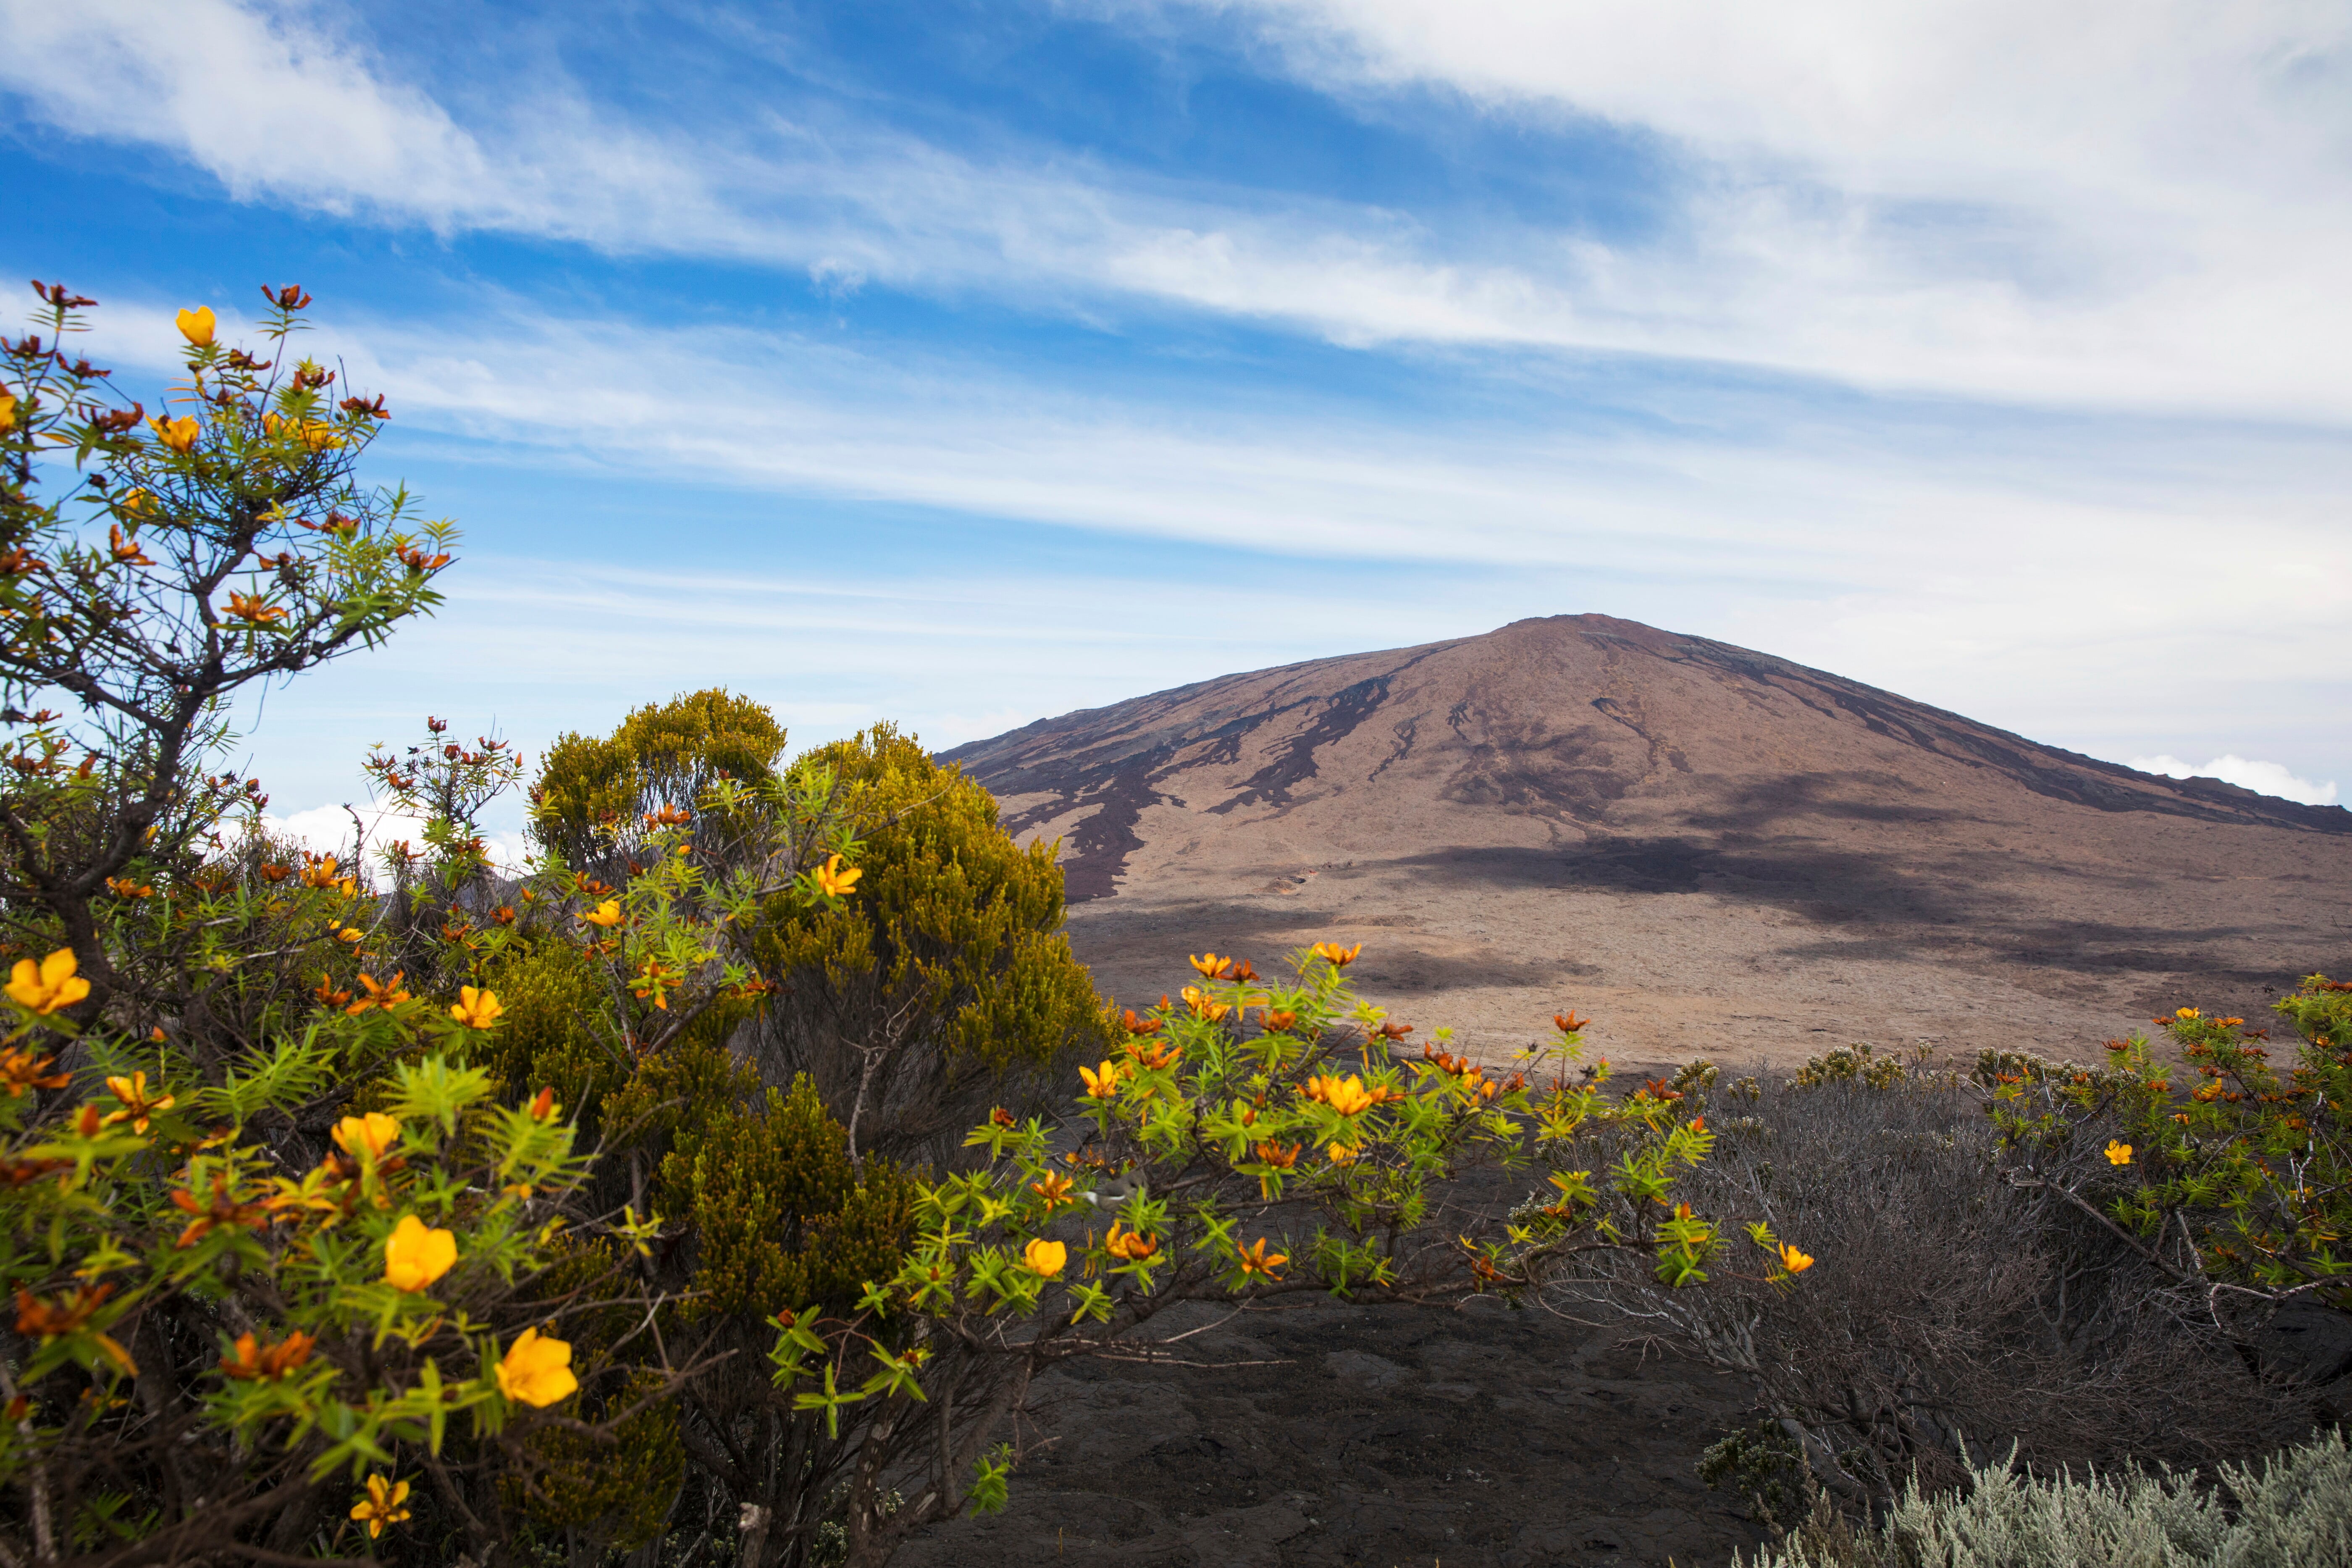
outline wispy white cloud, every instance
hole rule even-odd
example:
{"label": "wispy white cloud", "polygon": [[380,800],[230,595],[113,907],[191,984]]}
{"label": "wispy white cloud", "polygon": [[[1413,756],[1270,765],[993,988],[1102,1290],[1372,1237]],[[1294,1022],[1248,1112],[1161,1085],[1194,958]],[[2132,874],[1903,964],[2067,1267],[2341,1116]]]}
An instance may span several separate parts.
{"label": "wispy white cloud", "polygon": [[[1500,110],[1598,119],[1745,160],[1774,160],[1858,193],[2000,204],[2060,195],[2161,209],[2216,193],[2298,198],[2352,177],[2352,15],[2326,0],[2260,0],[2224,7],[2179,0],[1917,0],[1894,6],[1856,0],[1797,0],[1766,9],[1685,0],[1142,0],[1152,10],[1203,9],[1258,19],[1293,72],[1337,89],[1426,83],[1458,91]],[[1110,15],[1139,8],[1124,0],[1104,0]]]}
{"label": "wispy white cloud", "polygon": [[[1525,390],[1523,420],[1447,419],[1442,396],[1394,414],[1268,395],[1219,409],[1059,385],[966,356],[861,352],[785,333],[563,317],[514,303],[461,325],[328,320],[313,343],[345,363],[353,385],[390,394],[400,430],[505,462],[737,486],[769,494],[911,503],[976,520],[1010,519],[1294,556],[1596,571],[1765,595],[1842,597],[1853,616],[1916,640],[1923,601],[2003,602],[2051,637],[2091,636],[2107,647],[2180,640],[2183,584],[2194,584],[2201,616],[2236,647],[2232,668],[2335,668],[2328,629],[2352,610],[2352,540],[2340,526],[2352,456],[2327,437],[2246,438],[2230,430],[2084,424],[2064,437],[1953,414],[1910,429],[1754,408],[1693,390],[1676,395],[1679,426],[1641,434]],[[161,369],[176,344],[168,302],[109,301],[96,346]],[[2225,610],[2266,616],[2269,634],[2251,643],[2227,626]],[[750,595],[742,577],[708,587]]]}
{"label": "wispy white cloud", "polygon": [[1304,330],[1345,344],[1443,343],[1674,356],[2003,400],[2352,420],[2352,182],[2344,12],[2288,0],[2238,8],[1813,5],[1752,14],[1696,5],[1262,2],[1243,14],[1266,19],[1292,70],[1336,92],[1433,81],[1501,105],[1602,116],[1656,137],[1685,163],[1674,220],[1636,242],[1564,226],[1444,232],[1398,212],[1128,173],[1050,147],[983,161],[875,125],[797,123],[775,114],[719,123],[646,125],[560,78],[537,83],[496,119],[469,121],[368,53],[340,7],[198,0],[162,8],[120,0],[63,7],[0,0],[0,86],[69,131],[163,146],[247,195],[457,229],[486,228],[806,269],[823,285],[986,290],[1045,308],[1174,307]]}
{"label": "wispy white cloud", "polygon": [[[551,318],[517,306],[467,331],[339,320],[320,335],[362,387],[388,392],[412,457],[674,486],[671,521],[630,560],[468,559],[450,580],[451,605],[369,660],[364,691],[338,670],[278,699],[270,733],[304,736],[288,765],[314,769],[324,723],[351,754],[415,722],[386,692],[466,693],[465,724],[496,718],[533,748],[563,728],[609,728],[622,706],[716,682],[752,690],[810,740],[892,716],[944,746],[1052,712],[1286,659],[1479,632],[1518,616],[1597,609],[1772,650],[2069,746],[2126,756],[2164,737],[2210,732],[2276,745],[2352,681],[2338,627],[2352,616],[2352,540],[2340,526],[2341,444],[2171,429],[2153,437],[2091,426],[2061,441],[2029,427],[1933,426],[1913,435],[1797,420],[1723,440],[1698,403],[1686,433],[1634,435],[1534,416],[1516,431],[1433,416],[1442,401],[1392,418],[1301,401],[1206,411],[1074,392],[972,362],[863,354],[783,335]],[[815,499],[936,508],[941,539],[1015,521],[1129,536],[1168,575],[938,569],[919,557],[813,573],[795,567],[795,509]],[[169,317],[159,307],[127,311],[122,347],[166,346]],[[698,528],[698,486],[732,491],[735,521]]]}
{"label": "wispy white cloud", "polygon": [[135,0],[93,0],[68,7],[8,0],[0,11],[9,47],[0,53],[0,78],[54,123],[81,134],[154,143],[191,160],[245,196],[283,196],[342,209],[371,202],[467,219],[483,216],[482,201],[503,184],[490,154],[424,91],[384,80],[363,47],[331,31],[331,12],[299,6],[240,5],[228,0],[184,0],[163,6]]}
{"label": "wispy white cloud", "polygon": [[2233,753],[2217,757],[2200,766],[2168,755],[2133,758],[2126,765],[2137,770],[2176,778],[2210,777],[2259,793],[2314,805],[2336,805],[2338,789],[2335,782],[2317,783],[2299,777],[2281,763],[2243,758]]}
{"label": "wispy white cloud", "polygon": [[[1807,368],[1882,385],[1938,385],[1980,395],[2344,413],[2345,383],[2297,367],[2310,342],[2352,342],[2352,312],[2336,285],[2352,252],[2352,12],[2321,0],[2270,0],[2220,8],[2182,0],[1929,0],[1904,5],[1821,0],[1762,8],[1686,0],[1104,0],[1105,13],[1213,11],[1255,23],[1286,70],[1329,91],[1362,95],[1434,86],[1506,115],[1610,123],[1679,154],[1688,184],[1677,246],[1562,248],[1555,268],[1447,273],[1412,294],[1469,308],[1469,320],[1517,323],[1531,336]],[[1245,272],[1205,253],[1178,271],[1195,279]]]}

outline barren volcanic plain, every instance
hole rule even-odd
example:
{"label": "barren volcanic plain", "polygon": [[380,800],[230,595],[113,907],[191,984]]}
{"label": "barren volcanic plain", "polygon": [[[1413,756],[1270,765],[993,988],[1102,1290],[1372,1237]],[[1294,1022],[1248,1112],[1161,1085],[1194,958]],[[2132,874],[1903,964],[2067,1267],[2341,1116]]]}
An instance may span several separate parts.
{"label": "barren volcanic plain", "polygon": [[1238,953],[1270,970],[1292,949],[1323,938],[1364,943],[1359,986],[1423,1038],[1441,1024],[1489,1059],[1541,1038],[1553,1011],[1571,1007],[1598,1020],[1588,1037],[1624,1068],[1685,1060],[1789,1064],[1837,1044],[2028,1048],[2082,1059],[2159,1010],[2189,1004],[2257,1018],[2293,976],[2352,970],[2352,811],[2301,805],[2209,780],[2164,779],[2064,752],[1772,656],[1593,614],[1520,621],[1484,636],[1239,674],[1054,719],[943,753],[993,792],[1016,836],[1061,841],[1076,952],[1121,1003],[1149,1002],[1189,979],[1188,952]]}

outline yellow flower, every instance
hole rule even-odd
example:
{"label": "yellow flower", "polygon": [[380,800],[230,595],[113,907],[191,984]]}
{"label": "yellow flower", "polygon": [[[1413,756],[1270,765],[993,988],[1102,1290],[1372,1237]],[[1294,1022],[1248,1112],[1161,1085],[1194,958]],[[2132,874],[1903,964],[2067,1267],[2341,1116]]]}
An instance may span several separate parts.
{"label": "yellow flower", "polygon": [[362,973],[356,978],[364,994],[346,1009],[348,1015],[356,1016],[373,1007],[389,1008],[413,1000],[411,994],[404,986],[404,972],[398,972],[387,982],[379,983],[372,975]]}
{"label": "yellow flower", "polygon": [[535,1328],[524,1330],[495,1369],[501,1394],[508,1399],[542,1408],[563,1399],[577,1390],[577,1380],[571,1369],[572,1347],[567,1342],[542,1335]]}
{"label": "yellow flower", "polygon": [[0,432],[15,427],[15,411],[18,400],[11,395],[0,393]]}
{"label": "yellow flower", "polygon": [[2176,1010],[2176,1017],[2183,1020],[2195,1021],[2201,1018],[2201,1011],[2193,1007],[2182,1007]]}
{"label": "yellow flower", "polygon": [[1361,943],[1345,947],[1334,942],[1324,942],[1316,943],[1311,950],[1315,955],[1323,958],[1336,967],[1344,967],[1354,961],[1361,952]]}
{"label": "yellow flower", "polygon": [[1051,1207],[1058,1206],[1069,1200],[1074,1186],[1067,1179],[1057,1173],[1049,1172],[1039,1181],[1030,1184],[1030,1190],[1040,1197]]}
{"label": "yellow flower", "polygon": [[[371,1540],[377,1538],[386,1525],[404,1521],[411,1517],[410,1510],[402,1506],[412,1489],[408,1481],[389,1482],[383,1476],[372,1474],[367,1479],[367,1498],[351,1509],[350,1519],[365,1521]],[[210,312],[206,310],[206,330],[208,342],[210,325]]]}
{"label": "yellow flower", "polygon": [[1222,978],[1234,962],[1231,958],[1219,956],[1212,952],[1200,955],[1190,955],[1190,963],[1204,978],[1213,979]]}
{"label": "yellow flower", "polygon": [[478,989],[470,985],[461,987],[460,1001],[449,1008],[450,1016],[472,1028],[486,1029],[491,1026],[505,1010],[494,993],[488,989]]}
{"label": "yellow flower", "polygon": [[36,1058],[29,1049],[0,1051],[0,1085],[13,1100],[31,1089],[66,1088],[71,1081],[69,1074],[47,1074],[47,1069],[54,1065],[55,1057]]}
{"label": "yellow flower", "polygon": [[106,1084],[124,1108],[104,1119],[108,1124],[130,1121],[137,1132],[143,1134],[148,1131],[152,1114],[172,1108],[176,1097],[167,1095],[152,1101],[147,1099],[145,1073],[142,1069],[130,1077],[109,1077]]}
{"label": "yellow flower", "polygon": [[25,959],[15,963],[6,993],[23,1006],[46,1016],[89,995],[89,983],[77,975],[78,960],[70,948],[59,948],[37,963]]}
{"label": "yellow flower", "polygon": [[1217,1002],[1211,998],[1207,993],[1193,985],[1182,988],[1181,996],[1196,1016],[1206,1017],[1213,1021],[1220,1020],[1233,1010],[1230,1005]]}
{"label": "yellow flower", "polygon": [[1328,1154],[1331,1163],[1336,1166],[1353,1164],[1359,1157],[1359,1152],[1343,1144],[1334,1142],[1328,1146]]}
{"label": "yellow flower", "polygon": [[1326,1077],[1310,1078],[1304,1088],[1307,1098],[1323,1102],[1344,1116],[1353,1116],[1379,1103],[1381,1097],[1365,1089],[1360,1078],[1351,1075],[1343,1079],[1335,1074]]}
{"label": "yellow flower", "polygon": [[453,1267],[458,1252],[454,1234],[446,1229],[428,1228],[415,1215],[404,1215],[385,1241],[386,1268],[383,1281],[404,1291],[418,1291],[438,1280]]}
{"label": "yellow flower", "polygon": [[830,856],[826,862],[814,872],[814,879],[821,889],[830,897],[850,896],[862,874],[858,868],[842,868],[840,855]]}
{"label": "yellow flower", "polygon": [[153,416],[149,421],[163,444],[173,452],[187,453],[194,449],[200,433],[199,422],[192,416],[174,419]]}
{"label": "yellow flower", "polygon": [[1029,1241],[1024,1251],[1024,1261],[1031,1270],[1045,1278],[1055,1278],[1066,1266],[1067,1252],[1064,1243],[1038,1238]]}
{"label": "yellow flower", "polygon": [[1261,1237],[1252,1247],[1237,1248],[1240,1269],[1245,1279],[1253,1274],[1264,1276],[1269,1282],[1280,1282],[1278,1270],[1288,1262],[1287,1254],[1267,1253],[1268,1241]]}
{"label": "yellow flower", "polygon": [[1791,1276],[1801,1273],[1813,1266],[1815,1259],[1790,1244],[1783,1242],[1779,1245],[1778,1251],[1783,1268]]}
{"label": "yellow flower", "polygon": [[272,414],[264,414],[262,420],[263,432],[272,439],[298,437],[312,450],[342,446],[345,441],[330,425],[319,421],[284,417]]}
{"label": "yellow flower", "polygon": [[331,1132],[332,1141],[353,1159],[367,1158],[381,1161],[400,1136],[400,1123],[396,1118],[379,1112],[369,1112],[362,1116],[348,1116],[341,1119]]}
{"label": "yellow flower", "polygon": [[1114,1220],[1104,1245],[1106,1249],[1111,1256],[1131,1261],[1142,1261],[1155,1256],[1160,1247],[1156,1237],[1141,1232],[1122,1232],[1118,1220]]}
{"label": "yellow flower", "polygon": [[[198,307],[193,310],[183,310],[178,312],[175,321],[179,331],[191,345],[201,348],[211,345],[215,340],[216,322],[215,315],[209,308]],[[406,1488],[404,1483],[401,1490],[404,1494]]]}
{"label": "yellow flower", "polygon": [[1100,1063],[1099,1070],[1082,1067],[1079,1069],[1089,1097],[1109,1099],[1116,1095],[1120,1075],[1119,1068],[1112,1062],[1107,1059]]}
{"label": "yellow flower", "polygon": [[579,918],[584,921],[607,929],[618,924],[623,918],[617,900],[605,900],[593,910],[583,913]]}
{"label": "yellow flower", "polygon": [[2130,1163],[2135,1156],[2132,1145],[2116,1141],[2111,1141],[2105,1150],[2105,1156],[2113,1165],[2121,1166]]}

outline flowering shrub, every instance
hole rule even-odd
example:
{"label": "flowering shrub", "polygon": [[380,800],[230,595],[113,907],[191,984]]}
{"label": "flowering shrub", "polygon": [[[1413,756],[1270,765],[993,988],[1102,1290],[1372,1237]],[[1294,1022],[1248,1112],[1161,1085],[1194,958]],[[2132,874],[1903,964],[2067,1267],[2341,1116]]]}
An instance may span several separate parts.
{"label": "flowering shrub", "polygon": [[[379,1483],[404,1447],[428,1467],[440,1458],[453,1421],[481,1441],[513,1440],[513,1420],[561,1403],[576,1385],[557,1342],[533,1325],[548,1306],[518,1302],[514,1280],[543,1265],[554,1231],[534,1196],[577,1184],[572,1131],[551,1101],[493,1108],[488,1078],[460,1062],[470,1025],[413,997],[314,1022],[209,1082],[181,1051],[84,1033],[10,987],[17,1073],[0,1111],[6,1144],[0,1271],[14,1297],[23,1359],[3,1373],[10,1424],[0,1431],[0,1470],[25,1481],[34,1561],[58,1561],[63,1546],[142,1540],[157,1557],[214,1550],[247,1521],[275,1520],[331,1485],[370,1481],[370,1524],[390,1522],[393,1504]],[[381,1068],[381,1110],[338,1118],[317,1163],[299,1163],[289,1125],[335,1082]],[[65,1078],[47,1071],[68,1041],[84,1050],[103,1092],[40,1108],[33,1089]]]}
{"label": "flowering shrub", "polygon": [[977,784],[935,763],[919,743],[886,724],[818,750],[812,758],[840,779],[866,828],[859,844],[857,897],[835,903],[777,910],[758,941],[761,970],[804,1005],[770,1010],[751,1033],[763,1073],[776,1082],[808,1074],[827,1103],[840,1109],[857,1151],[941,1168],[956,1162],[970,1125],[999,1105],[1022,1114],[1063,1109],[1076,1062],[1096,1060],[1125,1035],[1108,1025],[1087,972],[1073,960],[1063,931],[1063,878],[1051,844],[1017,847],[998,825],[996,802]]}
{"label": "flowering shrub", "polygon": [[[1843,1508],[1884,1510],[1915,1477],[1924,1488],[1965,1485],[1972,1467],[2007,1454],[2039,1471],[2133,1458],[2192,1466],[2246,1457],[2291,1438],[2308,1426],[2307,1401],[2253,1375],[2130,1246],[2055,1191],[2021,1180],[1974,1075],[1940,1067],[1931,1055],[1877,1056],[1845,1047],[1790,1071],[1720,1084],[1708,1068],[1685,1068],[1675,1082],[1720,1135],[1707,1163],[1679,1184],[1686,1200],[1704,1209],[1756,1205],[1814,1258],[1795,1289],[1758,1269],[1723,1268],[1704,1290],[1665,1291],[1653,1277],[1625,1268],[1556,1283],[1547,1294],[1564,1310],[1612,1314],[1749,1386],[1771,1426],[1719,1453],[1715,1479],[1759,1497],[1782,1527],[1790,1523],[1790,1477],[1777,1474],[1777,1453]],[[2074,1159],[2111,1170],[2099,1142],[2084,1137]]]}
{"label": "flowering shrub", "polygon": [[[1705,1158],[1710,1133],[1648,1089],[1619,1102],[1602,1095],[1605,1066],[1570,1079],[1584,1020],[1560,1016],[1554,1045],[1500,1077],[1450,1051],[1444,1034],[1415,1057],[1395,1047],[1412,1030],[1356,997],[1346,974],[1359,950],[1321,942],[1293,954],[1288,980],[1261,976],[1248,961],[1210,953],[1192,958],[1193,983],[1147,1013],[1121,1013],[1121,1046],[1079,1071],[1074,1114],[1061,1120],[997,1111],[966,1140],[987,1157],[978,1168],[914,1184],[911,1235],[896,1274],[872,1279],[846,1312],[796,1303],[775,1315],[774,1382],[835,1440],[862,1423],[866,1450],[846,1474],[840,1503],[850,1562],[880,1562],[904,1533],[967,1504],[1002,1500],[1013,1455],[993,1446],[994,1422],[1037,1369],[1109,1348],[1150,1355],[1154,1318],[1183,1300],[1257,1304],[1313,1291],[1368,1301],[1417,1301],[1474,1287],[1511,1292],[1570,1271],[1590,1253],[1633,1256],[1670,1285],[1697,1284],[1725,1245],[1717,1227],[1672,1200],[1675,1177]],[[1549,1171],[1549,1197],[1516,1223],[1461,1206],[1457,1180],[1483,1164],[1521,1180],[1534,1163]],[[1606,1179],[1559,1166],[1603,1124],[1620,1135],[1622,1158]],[[1772,1270],[1782,1279],[1811,1261],[1760,1233]],[[895,1447],[913,1419],[929,1428],[923,1440]],[[1011,1362],[1018,1375],[991,1380],[976,1370]]]}
{"label": "flowering shrub", "polygon": [[2179,1289],[2195,1292],[2207,1317],[2242,1344],[2249,1317],[2296,1300],[2352,1310],[2352,1262],[2343,1240],[2352,1230],[2352,1129],[2342,1108],[2352,1094],[2352,984],[2313,974],[2275,1007],[2300,1033],[2294,1065],[2283,1073],[2272,1065],[2269,1031],[2186,1006],[2153,1023],[2170,1037],[2179,1063],[2159,1059],[2145,1035],[2112,1043],[2104,1069],[2061,1068],[2024,1058],[1986,1063],[1994,1112],[2023,1179],[2043,1183],[2116,1233]]}
{"label": "flowering shrub", "polygon": [[[411,498],[360,485],[355,465],[389,416],[381,398],[335,395],[336,373],[292,353],[310,298],[296,287],[267,291],[261,331],[270,360],[221,343],[209,309],[181,312],[186,374],[154,415],[111,394],[108,372],[64,352],[91,302],[59,285],[37,286],[43,331],[0,342],[0,719],[8,731],[0,793],[0,938],[23,950],[68,946],[90,989],[70,1012],[92,1016],[127,984],[142,1011],[180,1013],[228,1001],[196,920],[181,927],[185,959],[134,978],[118,974],[100,929],[120,907],[150,900],[160,866],[192,871],[222,811],[258,801],[259,782],[201,772],[226,738],[225,701],[253,682],[295,673],[381,639],[396,622],[434,606],[455,533],[447,522],[415,521]],[[41,475],[69,462],[77,481],[63,500],[41,499]]]}
{"label": "flowering shrub", "polygon": [[[551,856],[520,885],[493,877],[475,816],[520,771],[499,742],[455,743],[436,720],[420,745],[369,760],[383,794],[425,819],[422,845],[393,845],[380,868],[276,843],[260,828],[258,782],[202,773],[224,741],[217,704],[245,682],[310,668],[431,606],[454,534],[446,524],[407,525],[408,498],[363,489],[352,467],[388,413],[381,399],[327,399],[335,374],[288,353],[308,296],[270,290],[264,358],[219,342],[211,311],[183,312],[187,375],[158,418],[110,401],[107,374],[37,336],[0,342],[0,672],[11,766],[0,782],[0,961],[10,967],[0,1079],[0,1289],[14,1305],[0,1362],[0,1481],[16,1494],[0,1541],[12,1561],[119,1563],[346,1551],[360,1533],[386,1548],[428,1522],[477,1556],[579,1500],[544,1486],[551,1449],[605,1450],[643,1430],[695,1366],[612,1349],[658,1304],[636,1267],[660,1231],[641,1203],[604,1205],[576,1123],[552,1086],[488,1070],[516,1064],[495,979],[553,964],[583,983],[585,1047],[624,1084],[648,1060],[674,1066],[691,1030],[763,993],[738,942],[769,908],[852,892],[856,838],[821,767],[708,790],[719,837],[677,812],[614,842],[627,879],[611,887]],[[42,289],[48,333],[74,331],[89,300]],[[79,466],[82,494],[45,502],[37,487],[64,462]],[[74,697],[77,721],[36,702]]]}

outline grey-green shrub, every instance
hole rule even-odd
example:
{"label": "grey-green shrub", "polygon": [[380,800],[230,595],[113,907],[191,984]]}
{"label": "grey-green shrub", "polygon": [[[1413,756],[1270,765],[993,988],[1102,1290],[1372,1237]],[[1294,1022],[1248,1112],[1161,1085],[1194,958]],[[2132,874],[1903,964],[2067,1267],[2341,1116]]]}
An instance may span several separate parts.
{"label": "grey-green shrub", "polygon": [[2258,1467],[2220,1466],[2218,1487],[2199,1487],[2189,1475],[2135,1469],[2038,1479],[1996,1465],[1979,1468],[1967,1490],[1924,1494],[1914,1483],[1876,1530],[1855,1533],[1825,1510],[1753,1561],[1752,1568],[2340,1568],[2352,1563],[2352,1457],[2340,1432],[2331,1432],[2263,1459]]}

